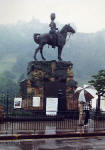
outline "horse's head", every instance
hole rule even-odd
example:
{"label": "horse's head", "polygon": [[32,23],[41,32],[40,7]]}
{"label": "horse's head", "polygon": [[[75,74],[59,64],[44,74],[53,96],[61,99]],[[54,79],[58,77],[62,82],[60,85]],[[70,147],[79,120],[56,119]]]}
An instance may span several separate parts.
{"label": "horse's head", "polygon": [[61,30],[60,32],[62,33],[66,33],[69,32],[73,34],[75,33],[75,30],[69,25],[71,24],[66,24]]}
{"label": "horse's head", "polygon": [[73,35],[75,32],[75,31],[70,25],[69,23],[68,25],[66,25],[67,32],[71,32]]}

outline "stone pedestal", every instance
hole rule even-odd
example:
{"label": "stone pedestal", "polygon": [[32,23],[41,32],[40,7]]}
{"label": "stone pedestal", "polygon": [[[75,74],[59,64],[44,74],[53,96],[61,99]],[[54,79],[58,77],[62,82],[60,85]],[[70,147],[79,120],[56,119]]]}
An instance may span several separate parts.
{"label": "stone pedestal", "polygon": [[[27,79],[21,82],[20,85],[20,91],[23,101],[23,108],[26,109],[41,111],[45,111],[46,105],[46,98],[49,97],[58,97],[59,100],[58,105],[58,111],[75,110],[77,110],[77,101],[74,97],[73,93],[77,85],[77,82],[73,80],[74,76],[74,75],[72,71],[73,64],[69,61],[58,61],[52,60],[54,61],[33,61],[29,62],[27,69]],[[32,102],[32,98],[35,97],[40,97],[40,106],[38,107],[33,107]]]}

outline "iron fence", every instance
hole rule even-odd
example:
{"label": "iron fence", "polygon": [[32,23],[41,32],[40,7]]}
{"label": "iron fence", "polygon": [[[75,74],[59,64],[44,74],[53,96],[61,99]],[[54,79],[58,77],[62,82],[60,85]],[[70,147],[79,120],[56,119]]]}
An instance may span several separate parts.
{"label": "iron fence", "polygon": [[[18,133],[19,134],[23,133],[26,134],[26,133],[30,134],[37,134],[44,133],[44,134],[64,132],[78,132],[81,128],[82,130],[84,126],[79,127],[79,115],[78,111],[73,111],[61,112],[62,115],[45,115],[45,113],[43,110],[42,112],[26,111],[19,109],[21,110],[12,110],[8,112],[8,117],[7,114],[4,114],[4,118],[0,123],[0,132],[3,134],[14,134]],[[89,132],[93,132],[101,131],[105,130],[105,112],[101,112],[99,113],[93,112],[92,117],[89,118],[89,122],[88,127]]]}
{"label": "iron fence", "polygon": [[[41,133],[50,134],[48,133],[63,132],[77,132],[84,127],[82,126],[81,128],[79,125],[79,114],[78,110],[66,110],[57,112],[57,115],[46,115],[46,111],[42,110],[33,110],[17,109],[13,109],[13,98],[7,95],[4,99],[1,100],[1,104],[3,107],[4,108],[4,112],[1,114],[0,115],[0,132],[4,134],[26,133],[30,133],[34,134]],[[91,111],[90,110],[90,115],[88,129],[91,132],[95,131],[93,132],[101,131],[105,130],[105,112],[103,111],[96,112],[95,110]],[[76,105],[75,102],[74,105]]]}

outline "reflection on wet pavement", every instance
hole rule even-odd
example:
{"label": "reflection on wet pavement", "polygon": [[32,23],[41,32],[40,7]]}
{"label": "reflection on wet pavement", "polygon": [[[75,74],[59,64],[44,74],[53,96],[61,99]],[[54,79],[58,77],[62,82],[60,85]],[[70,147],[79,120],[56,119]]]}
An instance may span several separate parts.
{"label": "reflection on wet pavement", "polygon": [[0,150],[105,150],[105,137],[96,137],[94,138],[77,138],[65,139],[67,138],[63,139],[51,139],[39,140],[35,140],[19,141],[14,141],[4,142],[0,142]]}

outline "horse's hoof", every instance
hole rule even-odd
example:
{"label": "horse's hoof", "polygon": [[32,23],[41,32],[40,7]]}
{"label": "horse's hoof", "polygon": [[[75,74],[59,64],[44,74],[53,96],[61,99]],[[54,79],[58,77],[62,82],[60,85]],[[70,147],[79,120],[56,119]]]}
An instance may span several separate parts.
{"label": "horse's hoof", "polygon": [[60,58],[57,59],[60,61],[62,61],[62,59]]}
{"label": "horse's hoof", "polygon": [[36,57],[34,57],[34,60],[37,61]]}
{"label": "horse's hoof", "polygon": [[45,61],[47,60],[45,58],[41,58]]}

